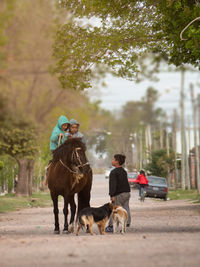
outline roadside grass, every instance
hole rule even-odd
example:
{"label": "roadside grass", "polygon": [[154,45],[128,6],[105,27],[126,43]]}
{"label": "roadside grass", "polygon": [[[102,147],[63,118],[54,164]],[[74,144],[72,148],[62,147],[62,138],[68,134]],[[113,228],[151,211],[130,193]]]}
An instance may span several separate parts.
{"label": "roadside grass", "polygon": [[182,189],[175,190],[171,190],[173,189],[169,190],[168,195],[168,196],[170,199],[171,200],[187,199],[195,201],[193,202],[195,203],[200,203],[200,194],[196,191],[198,190],[191,189],[193,190],[180,190]]}
{"label": "roadside grass", "polygon": [[51,206],[52,204],[51,198],[49,192],[39,192],[35,193],[32,193],[34,194],[30,197],[16,197],[15,194],[13,194],[11,193],[4,196],[0,196],[0,213],[3,213],[11,211],[15,211],[23,208],[40,207]]}

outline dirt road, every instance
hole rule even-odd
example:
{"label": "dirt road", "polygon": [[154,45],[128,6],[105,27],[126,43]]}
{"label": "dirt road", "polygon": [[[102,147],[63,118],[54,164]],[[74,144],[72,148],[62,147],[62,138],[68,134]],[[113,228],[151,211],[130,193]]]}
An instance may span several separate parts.
{"label": "dirt road", "polygon": [[[26,209],[16,212],[0,215],[0,267],[17,266],[21,267],[52,266],[93,266],[97,267],[104,266],[133,266],[137,267],[166,266],[187,267],[200,266],[200,204],[193,204],[188,201],[157,201],[150,199],[146,199],[144,203],[140,203],[138,199],[138,192],[133,190],[130,203],[132,218],[132,224],[125,235],[117,234],[108,234],[104,236],[99,235],[96,226],[93,231],[98,235],[92,236],[81,231],[77,238],[75,234],[65,235],[62,234],[58,235],[53,235],[53,218],[52,207],[48,208],[38,208]],[[108,181],[101,175],[96,175],[94,178],[91,203],[92,206],[99,206],[109,201],[108,194]],[[60,223],[63,225],[62,202],[60,205]]]}

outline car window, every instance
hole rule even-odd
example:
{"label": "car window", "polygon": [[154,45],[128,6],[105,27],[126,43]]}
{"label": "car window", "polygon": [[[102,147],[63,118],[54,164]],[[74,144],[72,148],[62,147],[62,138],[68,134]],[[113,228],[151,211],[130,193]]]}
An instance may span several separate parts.
{"label": "car window", "polygon": [[128,178],[132,178],[136,179],[138,175],[136,174],[128,173]]}
{"label": "car window", "polygon": [[149,183],[156,184],[166,185],[166,179],[162,178],[154,177],[148,177]]}

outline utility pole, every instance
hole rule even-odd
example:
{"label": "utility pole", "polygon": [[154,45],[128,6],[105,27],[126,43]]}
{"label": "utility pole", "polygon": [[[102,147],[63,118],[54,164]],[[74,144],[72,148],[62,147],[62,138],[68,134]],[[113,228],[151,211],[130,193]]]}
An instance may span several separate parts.
{"label": "utility pole", "polygon": [[[191,163],[191,156],[190,152],[191,146],[191,127],[190,129],[191,125],[191,122],[189,118],[188,123],[188,144],[189,158]],[[191,172],[191,165],[190,163],[189,170],[189,174],[190,188],[190,190],[192,185]]]}
{"label": "utility pole", "polygon": [[159,124],[160,128],[160,147],[162,150],[163,146],[163,132],[161,119],[160,117],[160,126]]}
{"label": "utility pole", "polygon": [[146,142],[145,140],[146,148],[146,153],[147,161],[145,162],[149,163],[151,159],[151,155],[152,141],[151,130],[151,126],[149,124],[146,126],[145,133],[145,138]]}
{"label": "utility pole", "polygon": [[140,154],[139,152],[140,160],[139,167],[141,171],[143,164],[142,165],[143,162],[143,157],[142,153],[143,153],[142,149],[143,145],[142,139],[143,135],[142,134],[142,130],[140,130],[139,134],[139,138],[140,142],[139,140],[140,144]]}
{"label": "utility pole", "polygon": [[182,190],[185,190],[185,156],[185,129],[184,112],[184,69],[182,69],[181,72],[181,91],[180,95],[181,99],[180,101],[181,117],[181,184]]}
{"label": "utility pole", "polygon": [[198,125],[199,139],[199,146],[200,144],[200,94],[198,94]]}
{"label": "utility pole", "polygon": [[177,169],[177,111],[178,110],[174,109],[174,116],[173,131],[173,143],[174,159],[174,178],[175,188],[176,188],[178,184]]}
{"label": "utility pole", "polygon": [[[166,133],[166,143],[167,157],[169,157],[169,141],[168,126],[168,117],[166,114],[166,129],[165,127]],[[167,170],[167,177],[169,186],[171,186],[171,182],[170,169],[168,165]]]}
{"label": "utility pole", "polygon": [[193,112],[193,116],[194,132],[194,139],[195,155],[195,162],[196,178],[196,186],[199,193],[200,193],[200,188],[199,171],[199,152],[197,140],[197,118],[196,106],[194,96],[194,88],[192,83],[190,86],[191,94],[191,96]]}
{"label": "utility pole", "polygon": [[185,162],[186,166],[185,164],[186,168],[186,181],[187,189],[189,190],[191,189],[190,182],[189,169],[188,154],[187,142],[186,135],[185,136],[185,152],[186,150],[185,155],[186,155]]}

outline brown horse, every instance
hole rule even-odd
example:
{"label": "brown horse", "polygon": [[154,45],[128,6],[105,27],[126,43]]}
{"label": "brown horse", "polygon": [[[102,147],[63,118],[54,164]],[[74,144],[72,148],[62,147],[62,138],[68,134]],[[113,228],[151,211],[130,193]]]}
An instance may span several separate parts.
{"label": "brown horse", "polygon": [[[74,219],[76,211],[76,205],[74,199],[75,193],[78,193],[78,212],[84,208],[90,206],[90,194],[92,183],[92,171],[88,162],[85,152],[86,148],[79,138],[73,138],[68,140],[53,152],[53,159],[47,171],[47,177],[48,185],[53,203],[54,209],[55,222],[55,226],[54,233],[59,234],[60,232],[58,215],[59,211],[58,206],[58,197],[59,195],[63,196],[64,200],[64,207],[63,212],[65,217],[63,233],[73,232],[74,228]],[[71,210],[71,216],[70,220],[69,229],[68,228],[68,204],[70,204]]]}

